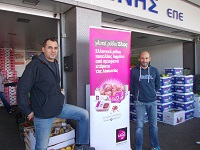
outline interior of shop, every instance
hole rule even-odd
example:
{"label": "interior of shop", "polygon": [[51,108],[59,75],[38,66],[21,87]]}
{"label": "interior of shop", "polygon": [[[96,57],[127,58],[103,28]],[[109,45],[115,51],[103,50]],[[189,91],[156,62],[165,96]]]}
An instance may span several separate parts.
{"label": "interior of shop", "polygon": [[[108,14],[103,14],[102,25],[103,27],[123,29],[132,29],[132,36],[131,65],[134,66],[137,62],[138,54],[145,49],[151,53],[152,60],[151,64],[159,69],[160,74],[164,74],[165,68],[176,67],[180,67],[184,68],[188,64],[184,64],[184,59],[183,55],[184,43],[189,43],[193,46],[193,39],[196,35],[192,33],[163,26],[157,25],[153,23],[149,23]],[[33,55],[40,53],[43,40],[48,37],[58,37],[58,20],[54,19],[30,15],[5,11],[0,11],[1,26],[0,35],[0,48],[3,50],[14,50],[15,63],[14,71],[16,71],[16,77],[20,77],[25,67]],[[200,138],[199,133],[194,131],[199,131],[200,127],[195,124],[199,124],[199,121],[196,117],[182,124],[175,126],[168,125],[160,122],[158,123],[159,129],[160,144],[162,149],[168,149],[175,150],[179,149],[183,150],[196,149],[196,150],[200,148],[196,143]],[[20,134],[18,125],[15,116],[19,111],[15,105],[16,113],[8,116],[4,109],[0,108],[0,135],[1,139],[0,142],[2,149],[16,149],[21,150],[26,148]],[[144,150],[149,149],[148,130],[148,124],[145,124],[145,129]],[[134,150],[134,132],[135,124],[131,121],[131,145]],[[191,50],[186,52],[190,53],[194,50],[191,47]],[[186,58],[190,61],[194,58]],[[16,101],[15,99],[14,105]],[[2,106],[1,102],[0,106]]]}

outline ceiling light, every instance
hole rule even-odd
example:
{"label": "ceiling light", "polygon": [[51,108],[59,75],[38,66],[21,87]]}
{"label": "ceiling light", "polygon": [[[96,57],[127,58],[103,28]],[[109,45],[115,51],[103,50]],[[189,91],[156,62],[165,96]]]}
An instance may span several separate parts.
{"label": "ceiling light", "polygon": [[23,0],[23,2],[22,3],[30,5],[34,5],[35,6],[41,1],[39,0]]}

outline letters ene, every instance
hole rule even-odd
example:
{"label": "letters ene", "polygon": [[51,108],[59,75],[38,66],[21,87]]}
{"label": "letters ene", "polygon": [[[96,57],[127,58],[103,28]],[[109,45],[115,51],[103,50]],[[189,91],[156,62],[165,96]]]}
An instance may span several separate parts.
{"label": "letters ene", "polygon": [[167,8],[167,13],[168,17],[178,20],[183,21],[183,13],[181,12],[175,11],[177,10],[173,10],[169,8],[168,10]]}

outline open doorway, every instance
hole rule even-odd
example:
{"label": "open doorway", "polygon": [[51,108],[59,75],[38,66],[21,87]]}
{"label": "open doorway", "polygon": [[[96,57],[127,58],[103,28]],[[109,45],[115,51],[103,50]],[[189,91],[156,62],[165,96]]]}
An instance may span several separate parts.
{"label": "open doorway", "polygon": [[[36,54],[40,54],[42,44],[45,39],[49,37],[58,37],[58,21],[60,20],[49,18],[19,13],[6,11],[0,11],[1,26],[0,35],[0,63],[4,76],[13,82],[17,80],[22,74],[24,70],[26,65],[29,63],[32,58],[32,56]],[[16,86],[9,86],[5,87],[6,95],[7,99],[11,105],[17,105],[16,94]],[[4,105],[0,101],[0,106]]]}

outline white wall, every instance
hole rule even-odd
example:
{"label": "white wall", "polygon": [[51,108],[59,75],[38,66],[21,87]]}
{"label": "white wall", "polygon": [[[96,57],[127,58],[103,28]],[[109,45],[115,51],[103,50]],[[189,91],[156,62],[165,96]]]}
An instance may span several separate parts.
{"label": "white wall", "polygon": [[151,61],[151,65],[157,68],[160,74],[166,73],[165,72],[165,68],[175,68],[173,67],[183,68],[183,43],[181,42],[172,43],[168,44],[154,46],[141,48],[139,49],[134,49],[132,50],[137,52],[136,53],[140,52],[145,50],[150,52],[152,60]]}
{"label": "white wall", "polygon": [[15,65],[15,69],[17,72],[17,77],[21,77],[23,72],[24,72],[26,65]]}

